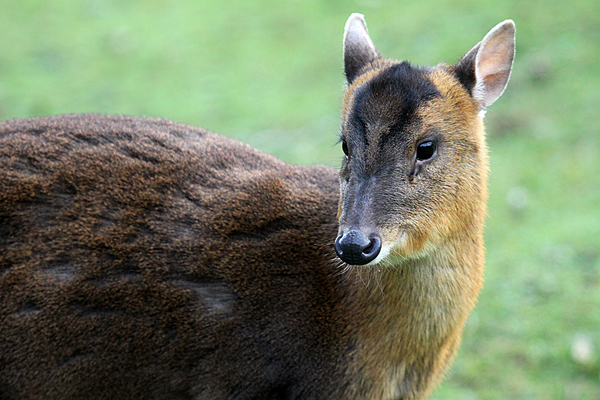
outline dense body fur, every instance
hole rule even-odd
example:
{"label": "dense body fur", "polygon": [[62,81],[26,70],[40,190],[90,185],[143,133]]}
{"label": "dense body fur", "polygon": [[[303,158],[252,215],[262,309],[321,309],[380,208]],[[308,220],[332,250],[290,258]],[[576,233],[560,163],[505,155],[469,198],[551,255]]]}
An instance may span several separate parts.
{"label": "dense body fur", "polygon": [[[465,321],[474,304],[482,282],[487,163],[481,110],[503,92],[486,78],[499,70],[481,55],[510,35],[509,23],[495,29],[458,64],[421,68],[380,58],[368,37],[362,16],[352,14],[345,30],[345,68],[348,84],[342,107],[342,142],[346,155],[340,172],[328,167],[290,165],[238,142],[192,127],[163,120],[94,115],[66,115],[0,123],[0,399],[298,399],[365,400],[422,399],[432,390],[455,353]],[[340,257],[371,264],[361,267],[344,264],[335,257],[334,244]],[[426,160],[418,150],[423,141],[437,149]],[[368,251],[357,245],[364,236],[372,239]]]}
{"label": "dense body fur", "polygon": [[[256,399],[278,397],[277,393],[302,393],[302,375],[329,382],[332,365],[349,344],[329,335],[344,325],[336,269],[328,265],[333,256],[328,250],[337,230],[333,213],[338,197],[336,170],[324,167],[293,167],[237,142],[191,127],[160,120],[85,115],[11,121],[0,125],[0,247],[0,399],[135,398]],[[319,398],[314,392],[305,398]]]}

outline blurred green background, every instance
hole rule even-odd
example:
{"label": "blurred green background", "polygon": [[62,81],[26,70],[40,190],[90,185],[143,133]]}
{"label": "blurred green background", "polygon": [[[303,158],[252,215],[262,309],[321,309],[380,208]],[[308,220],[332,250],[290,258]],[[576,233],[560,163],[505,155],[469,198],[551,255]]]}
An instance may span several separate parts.
{"label": "blurred green background", "polygon": [[490,208],[486,232],[487,256],[486,283],[478,305],[467,324],[461,350],[444,383],[434,392],[433,399],[600,399],[600,57],[600,2],[596,0],[470,1],[303,0],[207,1],[111,0],[0,0],[0,119],[64,113],[95,112],[162,117],[199,126],[239,139],[290,162],[338,165],[342,154],[337,145],[338,113],[343,84],[341,44],[344,22],[351,12],[364,12],[374,41],[383,55],[430,66],[441,61],[455,62],[501,20],[513,18],[517,26],[517,54],[512,79],[505,94],[489,110],[486,118],[491,159]]}

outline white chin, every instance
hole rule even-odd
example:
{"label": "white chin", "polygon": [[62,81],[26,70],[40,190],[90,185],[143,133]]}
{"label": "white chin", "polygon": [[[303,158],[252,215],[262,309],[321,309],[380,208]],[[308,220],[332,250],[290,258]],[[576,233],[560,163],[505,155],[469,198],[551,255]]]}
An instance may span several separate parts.
{"label": "white chin", "polygon": [[[387,258],[390,254],[392,248],[400,245],[401,246],[405,244],[406,238],[406,233],[404,230],[396,242],[386,245],[382,246],[382,248],[378,256],[372,261],[364,265],[369,266],[381,263],[382,262],[386,263],[391,261]],[[394,263],[392,260],[392,265]],[[391,257],[394,258],[396,257]]]}
{"label": "white chin", "polygon": [[390,246],[384,246],[380,251],[380,252],[376,258],[370,262],[364,265],[365,266],[369,266],[377,264],[383,261],[389,255],[390,251]]}

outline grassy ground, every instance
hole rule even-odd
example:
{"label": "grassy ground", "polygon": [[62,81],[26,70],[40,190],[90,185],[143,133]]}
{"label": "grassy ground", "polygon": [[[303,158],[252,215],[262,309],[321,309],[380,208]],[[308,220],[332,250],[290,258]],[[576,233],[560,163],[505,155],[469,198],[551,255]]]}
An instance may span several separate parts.
{"label": "grassy ground", "polygon": [[336,143],[339,101],[342,89],[341,38],[346,17],[354,11],[365,13],[374,40],[382,54],[423,64],[457,60],[493,26],[504,18],[514,18],[519,33],[514,75],[505,95],[488,111],[487,122],[491,155],[490,210],[486,233],[488,258],[486,285],[477,308],[468,322],[461,350],[443,385],[434,393],[434,399],[600,399],[600,107],[600,2],[593,0],[478,1],[450,0],[410,2],[377,0],[338,1],[324,0],[190,1],[182,2],[115,0],[86,0],[22,1],[0,0],[0,119],[75,112],[93,112],[159,116],[200,126],[240,139],[291,162],[338,164],[341,154]]}

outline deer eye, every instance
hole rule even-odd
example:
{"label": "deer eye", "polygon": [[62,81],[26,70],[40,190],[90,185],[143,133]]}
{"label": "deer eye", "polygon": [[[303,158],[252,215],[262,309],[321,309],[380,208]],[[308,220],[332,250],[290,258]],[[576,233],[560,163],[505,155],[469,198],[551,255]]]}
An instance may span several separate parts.
{"label": "deer eye", "polygon": [[426,161],[431,159],[436,153],[436,144],[432,141],[428,141],[421,143],[417,146],[416,155],[416,161]]}
{"label": "deer eye", "polygon": [[344,140],[342,140],[342,149],[345,155],[348,156],[349,156],[349,152],[347,142]]}

